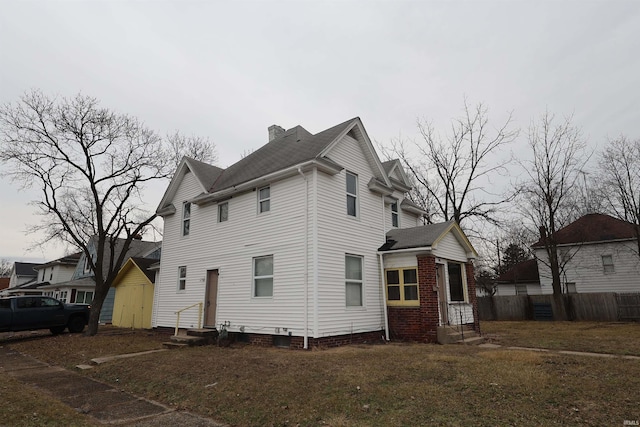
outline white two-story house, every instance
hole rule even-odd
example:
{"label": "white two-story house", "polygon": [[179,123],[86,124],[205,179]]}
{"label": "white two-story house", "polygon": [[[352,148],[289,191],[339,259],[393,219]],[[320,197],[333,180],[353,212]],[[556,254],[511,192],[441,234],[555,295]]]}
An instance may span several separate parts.
{"label": "white two-story house", "polygon": [[[381,163],[359,117],[312,135],[300,125],[288,130],[274,125],[269,128],[269,143],[224,170],[189,158],[183,158],[156,211],[164,220],[163,253],[155,289],[152,326],[165,328],[222,327],[243,341],[305,348],[316,345],[336,345],[346,342],[377,340],[384,336],[435,342],[435,330],[427,334],[424,329],[449,321],[439,308],[439,295],[443,307],[450,303],[464,312],[461,322],[474,324],[475,291],[471,263],[475,252],[455,223],[421,226],[424,212],[405,197],[411,186],[398,160]],[[428,257],[429,272],[419,266]],[[409,233],[391,234],[399,229],[412,229]],[[412,328],[402,328],[403,321],[413,324]],[[179,325],[176,313],[182,309]]]}

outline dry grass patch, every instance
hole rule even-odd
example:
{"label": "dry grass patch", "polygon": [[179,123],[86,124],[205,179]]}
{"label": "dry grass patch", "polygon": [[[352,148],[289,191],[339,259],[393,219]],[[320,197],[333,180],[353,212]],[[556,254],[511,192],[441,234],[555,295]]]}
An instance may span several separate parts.
{"label": "dry grass patch", "polygon": [[230,348],[206,347],[161,353],[99,366],[87,374],[103,381],[180,409],[192,411],[232,425],[251,426],[300,425],[368,426],[407,425],[505,425],[509,424],[546,425],[556,423],[596,425],[622,424],[623,419],[640,419],[640,400],[635,392],[640,386],[640,365],[637,361],[615,360],[600,360],[522,351],[486,350],[462,346],[392,345],[345,347],[333,350],[308,352],[238,346]]}
{"label": "dry grass patch", "polygon": [[86,416],[82,415],[54,398],[33,388],[26,386],[9,376],[4,375],[0,383],[0,394],[2,398],[2,405],[0,405],[0,425],[4,426],[21,427],[64,426],[71,426],[86,427],[100,425]]}
{"label": "dry grass patch", "polygon": [[481,325],[482,332],[494,342],[501,345],[508,346],[536,347],[548,349],[608,353],[640,356],[640,323],[602,322],[545,322],[523,321],[514,322],[500,321],[483,321]]}
{"label": "dry grass patch", "polygon": [[90,337],[79,334],[64,333],[56,336],[45,333],[27,337],[23,339],[13,338],[4,341],[0,341],[0,345],[7,345],[21,352],[26,353],[46,363],[71,368],[78,364],[87,364],[92,358],[145,351],[162,348],[162,341],[168,341],[168,335],[153,331],[135,330],[112,327],[101,327],[97,336]]}

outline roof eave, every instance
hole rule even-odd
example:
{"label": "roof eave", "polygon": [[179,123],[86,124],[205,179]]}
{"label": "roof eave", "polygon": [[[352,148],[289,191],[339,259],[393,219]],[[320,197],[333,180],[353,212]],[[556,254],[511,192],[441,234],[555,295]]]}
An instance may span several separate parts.
{"label": "roof eave", "polygon": [[230,198],[232,195],[250,190],[263,185],[293,176],[301,172],[306,172],[315,168],[322,172],[331,175],[335,175],[345,168],[336,163],[324,158],[317,158],[291,166],[232,187],[211,193],[203,193],[188,201],[199,205],[203,205],[216,202]]}

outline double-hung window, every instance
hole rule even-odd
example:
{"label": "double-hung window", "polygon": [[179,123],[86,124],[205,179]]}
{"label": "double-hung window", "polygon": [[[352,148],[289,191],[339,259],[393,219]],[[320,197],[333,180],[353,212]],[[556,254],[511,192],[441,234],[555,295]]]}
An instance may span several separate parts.
{"label": "double-hung window", "polygon": [[357,211],[358,180],[358,176],[347,171],[346,176],[346,187],[347,209],[347,214],[350,216],[357,217],[358,212]]}
{"label": "double-hung window", "polygon": [[178,285],[177,290],[181,291],[186,289],[187,267],[185,266],[182,266],[178,267]]}
{"label": "double-hung window", "polygon": [[395,202],[391,204],[391,222],[393,227],[399,227],[399,218],[398,207],[398,203],[396,200]]}
{"label": "double-hung window", "polygon": [[273,255],[265,256],[253,258],[253,297],[273,297],[273,270],[274,272]]}
{"label": "double-hung window", "polygon": [[228,202],[226,202],[218,205],[218,222],[224,222],[228,220],[228,216],[229,208]]}
{"label": "double-hung window", "polygon": [[392,269],[386,270],[387,294],[387,300],[389,305],[394,305],[417,306],[419,305],[417,268],[413,267],[412,268]]}
{"label": "double-hung window", "polygon": [[184,202],[183,205],[182,226],[182,235],[185,236],[189,235],[190,231],[190,223],[191,203],[189,202]]}
{"label": "double-hung window", "polygon": [[603,272],[606,274],[610,274],[615,272],[614,264],[612,255],[602,255]]}
{"label": "double-hung window", "polygon": [[347,307],[359,307],[363,306],[363,259],[361,256],[351,255],[345,255],[345,282],[346,304]]}
{"label": "double-hung window", "polygon": [[258,213],[262,213],[270,211],[270,186],[259,188],[258,193]]}
{"label": "double-hung window", "polygon": [[94,293],[90,291],[77,291],[75,301],[76,304],[91,304],[91,303],[93,299]]}

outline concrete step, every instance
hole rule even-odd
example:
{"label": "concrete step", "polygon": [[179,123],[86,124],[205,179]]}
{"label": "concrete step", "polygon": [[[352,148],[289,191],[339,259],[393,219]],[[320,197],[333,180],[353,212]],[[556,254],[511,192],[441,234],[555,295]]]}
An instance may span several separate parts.
{"label": "concrete step", "polygon": [[207,345],[211,343],[208,337],[193,336],[187,335],[174,335],[169,338],[172,343],[185,344],[191,346]]}
{"label": "concrete step", "polygon": [[460,344],[475,345],[479,345],[485,342],[485,337],[477,336],[469,338],[468,339],[465,335],[465,338],[456,342],[456,343]]}
{"label": "concrete step", "polygon": [[476,332],[472,328],[465,325],[461,327],[457,326],[442,326],[438,328],[437,335],[437,339],[438,343],[443,344],[449,344],[456,343],[469,340],[475,338],[480,338]]}
{"label": "concrete step", "polygon": [[184,343],[167,342],[163,342],[162,344],[164,348],[169,349],[178,349],[182,348],[189,347],[189,345]]}
{"label": "concrete step", "polygon": [[219,334],[216,328],[191,328],[186,331],[186,334],[189,336],[203,337],[210,338],[214,339],[218,337]]}

